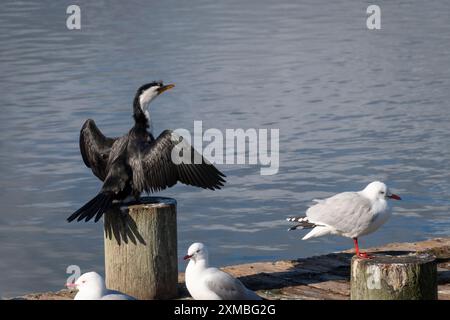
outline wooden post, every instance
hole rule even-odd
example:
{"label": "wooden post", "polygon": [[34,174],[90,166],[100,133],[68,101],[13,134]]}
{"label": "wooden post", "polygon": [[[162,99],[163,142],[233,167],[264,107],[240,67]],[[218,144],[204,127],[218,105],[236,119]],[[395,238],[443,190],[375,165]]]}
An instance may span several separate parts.
{"label": "wooden post", "polygon": [[371,259],[363,259],[353,256],[351,264],[351,300],[437,300],[437,265],[434,257],[428,254],[404,254],[395,256],[385,255],[376,255]]}
{"label": "wooden post", "polygon": [[105,271],[106,284],[109,289],[117,290],[143,300],[156,299],[169,299],[177,297],[178,269],[177,246],[176,202],[174,199],[159,197],[146,197],[141,199],[140,204],[115,205],[105,214],[104,221]]}

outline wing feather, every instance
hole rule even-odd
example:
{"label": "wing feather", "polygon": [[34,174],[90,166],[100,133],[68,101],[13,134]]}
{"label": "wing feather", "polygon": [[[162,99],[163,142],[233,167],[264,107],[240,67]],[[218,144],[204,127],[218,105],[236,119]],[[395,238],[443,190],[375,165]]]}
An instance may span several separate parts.
{"label": "wing feather", "polygon": [[371,201],[355,192],[344,192],[323,200],[308,209],[306,213],[309,221],[316,224],[322,224],[330,226],[341,232],[352,232],[356,228],[365,228],[370,223],[371,217]]}
{"label": "wing feather", "polygon": [[[166,130],[155,140],[150,143],[143,151],[140,161],[133,161],[129,163],[133,170],[138,170],[140,165],[143,172],[143,176],[133,175],[133,184],[136,186],[143,186],[141,191],[152,192],[159,191],[172,186],[179,181],[184,184],[190,185],[212,190],[221,188],[225,182],[225,175],[221,172],[205,159],[190,145],[178,135],[170,130]],[[182,162],[172,161],[172,151],[175,147],[180,148],[183,152],[187,151],[191,156],[190,158],[184,157]],[[201,159],[201,163],[193,163],[196,156]]]}
{"label": "wing feather", "polygon": [[107,174],[107,167],[110,151],[117,138],[109,138],[104,136],[92,119],[88,119],[84,124],[80,132],[79,144],[82,157],[85,164],[88,168],[91,168],[94,175],[104,182]]}
{"label": "wing feather", "polygon": [[219,297],[223,300],[260,300],[261,298],[252,291],[251,291],[244,286],[241,281],[235,278],[229,274],[218,269],[214,268],[207,269],[208,273],[204,279],[206,287],[213,292]]}

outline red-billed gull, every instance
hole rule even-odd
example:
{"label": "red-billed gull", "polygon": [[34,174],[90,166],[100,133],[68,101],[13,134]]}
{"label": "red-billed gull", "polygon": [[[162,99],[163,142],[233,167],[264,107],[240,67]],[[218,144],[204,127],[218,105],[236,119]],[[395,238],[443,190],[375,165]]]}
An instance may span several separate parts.
{"label": "red-billed gull", "polygon": [[82,275],[73,283],[67,283],[66,285],[71,288],[75,288],[78,289],[78,292],[74,298],[74,300],[136,300],[135,298],[117,291],[107,289],[105,283],[103,279],[98,273],[94,272],[89,272]]}
{"label": "red-billed gull", "polygon": [[185,274],[185,280],[188,291],[195,300],[261,300],[262,298],[252,291],[246,288],[240,281],[229,274],[216,268],[209,267],[208,258],[208,252],[206,246],[201,243],[194,243],[189,247],[188,252],[184,259],[189,261]]}
{"label": "red-billed gull", "polygon": [[386,185],[380,181],[375,181],[366,186],[362,191],[354,192],[344,192],[322,200],[313,200],[317,203],[306,211],[306,216],[300,217],[291,217],[286,220],[298,223],[289,230],[300,229],[313,229],[301,239],[304,240],[315,237],[331,234],[336,234],[353,239],[357,256],[364,258],[371,257],[366,253],[359,252],[358,237],[374,232],[390,218],[391,213],[386,199],[402,200],[399,196],[391,193]]}

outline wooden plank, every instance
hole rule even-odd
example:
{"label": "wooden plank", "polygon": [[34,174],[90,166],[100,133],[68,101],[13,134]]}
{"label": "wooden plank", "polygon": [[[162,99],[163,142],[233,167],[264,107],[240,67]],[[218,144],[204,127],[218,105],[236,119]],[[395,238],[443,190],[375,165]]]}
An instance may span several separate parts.
{"label": "wooden plank", "polygon": [[[250,288],[256,290],[258,294],[269,299],[349,299],[350,260],[353,255],[353,249],[343,252],[301,259],[251,263],[224,267],[222,269],[239,278]],[[450,242],[450,237],[429,240],[412,243],[395,243],[380,247],[368,249],[369,252],[408,251],[429,252],[436,254],[438,263],[438,298],[450,300]],[[73,293],[64,290],[56,293],[32,294],[20,298],[25,299],[66,299],[73,297]],[[178,275],[180,299],[191,299],[184,285],[184,273]]]}

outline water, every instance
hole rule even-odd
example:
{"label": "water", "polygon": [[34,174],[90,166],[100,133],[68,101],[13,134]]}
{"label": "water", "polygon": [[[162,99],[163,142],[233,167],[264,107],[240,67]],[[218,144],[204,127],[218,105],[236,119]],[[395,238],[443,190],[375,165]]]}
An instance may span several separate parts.
{"label": "water", "polygon": [[152,106],[156,133],[168,128],[193,128],[193,120],[202,120],[204,128],[280,128],[280,172],[275,176],[260,176],[258,166],[220,165],[229,178],[226,188],[216,193],[179,185],[160,194],[178,199],[179,255],[183,256],[190,243],[201,240],[210,246],[212,264],[219,265],[301,257],[349,248],[352,244],[349,239],[330,237],[303,242],[299,240],[305,232],[287,232],[286,215],[304,212],[312,199],[347,190],[358,190],[374,179],[385,180],[405,200],[394,204],[394,217],[378,232],[362,239],[362,246],[380,245],[395,241],[416,241],[437,236],[449,236],[450,146],[450,74],[450,26],[448,22],[450,7],[447,1],[408,1],[382,2],[382,31],[368,31],[365,26],[367,3],[301,1],[215,1],[177,2],[169,0],[150,4],[145,1],[109,2],[79,2],[82,10],[82,31],[68,31],[65,26],[66,4],[52,1],[36,2],[8,1],[0,8],[0,99],[2,111],[0,118],[0,296],[7,297],[32,292],[60,289],[65,282],[67,265],[79,265],[83,271],[94,270],[103,272],[102,225],[92,223],[67,224],[65,218],[98,192],[100,183],[83,164],[78,149],[78,132],[86,118],[93,118],[104,133],[111,136],[124,134],[132,125],[131,104],[136,88],[143,83],[159,79],[176,83],[176,88],[160,97]]}

